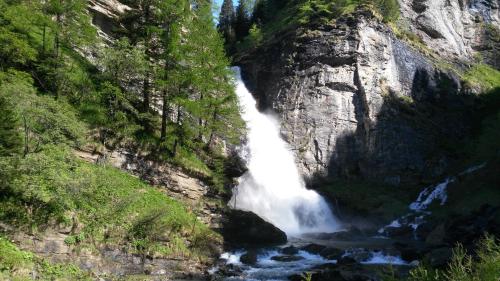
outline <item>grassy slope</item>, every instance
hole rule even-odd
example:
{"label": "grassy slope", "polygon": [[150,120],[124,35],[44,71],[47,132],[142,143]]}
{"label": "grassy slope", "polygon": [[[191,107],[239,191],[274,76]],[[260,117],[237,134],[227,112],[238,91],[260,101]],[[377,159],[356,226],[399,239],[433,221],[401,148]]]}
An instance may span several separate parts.
{"label": "grassy slope", "polygon": [[[93,165],[76,159],[69,146],[78,146],[86,132],[86,125],[80,121],[75,111],[64,100],[56,101],[49,97],[40,96],[30,89],[29,85],[16,80],[2,85],[3,93],[21,95],[13,105],[21,115],[26,116],[36,138],[38,150],[34,150],[25,157],[5,157],[0,160],[3,179],[0,214],[0,220],[17,226],[28,231],[40,229],[55,223],[71,223],[74,218],[84,225],[80,233],[73,233],[76,238],[67,243],[100,242],[118,244],[126,244],[133,250],[169,256],[174,255],[208,254],[202,250],[204,241],[217,240],[217,236],[196,220],[195,216],[187,210],[179,203],[169,198],[160,191],[123,172],[111,167]],[[166,243],[158,243],[158,238],[163,235],[168,236],[170,241]]]}
{"label": "grassy slope", "polygon": [[34,280],[36,275],[37,280],[79,280],[84,281],[89,280],[93,280],[89,274],[84,272],[74,265],[70,264],[54,264],[29,252],[21,250],[15,245],[10,242],[4,237],[0,236],[0,279],[5,280],[19,281],[24,280]]}

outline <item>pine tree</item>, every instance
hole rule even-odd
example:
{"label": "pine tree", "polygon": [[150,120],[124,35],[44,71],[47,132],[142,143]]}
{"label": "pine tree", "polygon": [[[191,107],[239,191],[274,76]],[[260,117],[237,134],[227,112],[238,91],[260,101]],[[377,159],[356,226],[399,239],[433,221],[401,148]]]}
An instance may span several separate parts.
{"label": "pine tree", "polygon": [[22,139],[20,133],[18,129],[20,127],[16,112],[11,108],[13,108],[6,97],[0,94],[0,156],[11,156],[20,152],[22,145]]}
{"label": "pine tree", "polygon": [[250,20],[248,12],[248,4],[246,0],[239,0],[238,5],[236,9],[236,15],[234,23],[235,37],[236,41],[240,41],[247,36],[250,28]]}
{"label": "pine tree", "polygon": [[[65,72],[61,70],[64,62],[61,49],[65,47],[70,49],[76,47],[88,44],[96,40],[96,30],[91,24],[91,19],[87,11],[88,0],[49,0],[44,3],[42,8],[49,19],[53,19],[53,23],[50,27],[54,36],[54,44],[52,58],[47,61],[50,66],[46,69],[53,80],[54,90],[57,99],[60,93],[60,88]],[[47,20],[43,25],[45,31]]]}
{"label": "pine tree", "polygon": [[252,23],[259,25],[261,25],[267,23],[266,12],[266,1],[264,0],[257,0],[255,3],[254,8],[252,14],[252,20],[251,18]]}
{"label": "pine tree", "polygon": [[152,134],[154,130],[152,122],[154,118],[154,113],[151,109],[151,101],[154,97],[152,95],[157,92],[155,81],[162,78],[158,76],[160,67],[158,63],[163,59],[163,49],[164,43],[162,39],[167,28],[166,23],[169,19],[164,16],[169,10],[173,8],[173,0],[141,0],[139,1],[129,1],[129,5],[134,8],[127,13],[122,17],[121,22],[126,28],[121,32],[130,39],[132,45],[139,47],[140,45],[144,52],[145,62],[144,77],[142,83],[142,100],[141,113],[142,125],[146,133]]}
{"label": "pine tree", "polygon": [[235,12],[232,0],[224,0],[221,9],[219,16],[219,21],[218,28],[225,40],[226,45],[230,45],[234,43],[235,36],[235,32],[233,27],[233,23],[235,19]]}
{"label": "pine tree", "polygon": [[199,9],[190,29],[190,33],[188,37],[188,41],[191,47],[190,58],[190,64],[197,67],[191,69],[191,75],[195,91],[196,106],[191,105],[192,109],[190,113],[198,119],[197,126],[197,139],[204,142],[209,146],[211,146],[216,136],[220,136],[226,133],[230,136],[230,132],[238,130],[239,112],[234,91],[234,86],[232,82],[232,74],[228,67],[229,63],[223,48],[223,40],[210,23],[212,22],[212,15],[210,11],[210,5],[207,4]]}
{"label": "pine tree", "polygon": [[165,31],[161,37],[164,47],[162,57],[164,61],[164,66],[162,78],[159,82],[162,94],[162,113],[160,135],[160,142],[165,142],[167,135],[167,124],[170,111],[169,105],[172,97],[170,86],[174,83],[170,80],[175,80],[175,76],[171,76],[171,72],[175,69],[177,62],[180,60],[178,51],[179,45],[182,44],[182,28],[190,10],[188,1],[181,0],[179,1],[164,1],[162,9],[164,20]]}

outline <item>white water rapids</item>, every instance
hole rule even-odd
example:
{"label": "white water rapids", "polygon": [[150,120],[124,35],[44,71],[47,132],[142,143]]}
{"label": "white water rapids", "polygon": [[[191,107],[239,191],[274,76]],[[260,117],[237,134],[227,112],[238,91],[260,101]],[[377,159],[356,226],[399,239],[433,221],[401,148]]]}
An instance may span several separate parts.
{"label": "white water rapids", "polygon": [[338,231],[340,227],[339,223],[333,215],[326,201],[314,191],[306,189],[304,182],[296,166],[294,156],[287,144],[280,136],[280,128],[276,119],[269,115],[258,111],[255,99],[245,86],[241,78],[239,69],[235,68],[237,83],[237,94],[242,111],[242,116],[247,125],[248,131],[248,139],[247,148],[249,153],[247,161],[248,172],[240,178],[239,185],[235,188],[232,198],[229,203],[234,208],[251,211],[278,227],[290,236],[314,232],[331,232]]}

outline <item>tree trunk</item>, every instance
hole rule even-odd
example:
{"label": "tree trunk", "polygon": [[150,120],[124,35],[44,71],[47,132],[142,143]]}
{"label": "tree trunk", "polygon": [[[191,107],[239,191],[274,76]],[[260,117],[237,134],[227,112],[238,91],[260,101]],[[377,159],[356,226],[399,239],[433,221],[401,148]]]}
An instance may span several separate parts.
{"label": "tree trunk", "polygon": [[23,157],[26,157],[29,152],[29,132],[27,123],[26,118],[27,117],[23,116],[24,130],[25,135],[24,138],[24,150]]}
{"label": "tree trunk", "polygon": [[[215,134],[214,131],[213,127],[212,127],[208,143],[207,144],[207,145],[209,149],[212,145],[212,143],[214,139]],[[212,122],[216,123],[217,114],[217,110],[214,110],[212,118]]]}
{"label": "tree trunk", "polygon": [[56,20],[58,25],[58,28],[55,35],[55,52],[54,73],[55,82],[54,84],[55,86],[55,99],[57,100],[59,97],[59,73],[58,73],[60,54],[60,40],[59,29],[61,26],[61,14],[57,14],[56,16]]}
{"label": "tree trunk", "polygon": [[[173,146],[172,152],[172,156],[176,156],[177,149],[179,142],[180,137],[182,137],[180,133],[181,132],[178,132],[175,140]],[[177,115],[176,126],[178,127],[180,126],[181,118],[181,107],[182,106],[178,105],[177,110]]]}
{"label": "tree trunk", "polygon": [[149,96],[150,86],[149,82],[150,78],[150,74],[147,70],[143,85],[143,112],[149,112],[150,106],[150,94]]}
{"label": "tree trunk", "polygon": [[166,139],[167,119],[168,115],[168,107],[167,96],[167,92],[168,91],[164,90],[163,95],[162,115],[161,133],[160,140],[162,142],[164,142]]}

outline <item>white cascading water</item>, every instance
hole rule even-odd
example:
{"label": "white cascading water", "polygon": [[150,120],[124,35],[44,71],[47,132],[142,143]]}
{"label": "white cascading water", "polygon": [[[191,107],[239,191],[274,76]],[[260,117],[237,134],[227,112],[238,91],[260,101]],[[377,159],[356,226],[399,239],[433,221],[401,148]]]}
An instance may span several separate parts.
{"label": "white cascading water", "polygon": [[248,149],[249,153],[247,161],[248,172],[240,178],[240,182],[234,191],[233,196],[229,204],[234,208],[251,211],[268,221],[291,236],[315,232],[333,232],[338,231],[340,227],[339,223],[333,215],[326,201],[314,191],[306,189],[304,182],[296,166],[293,154],[290,150],[287,143],[280,137],[278,121],[271,116],[257,111],[255,99],[245,86],[241,78],[239,68],[235,68],[237,83],[237,94],[242,111],[242,116],[247,125],[248,131]]}

